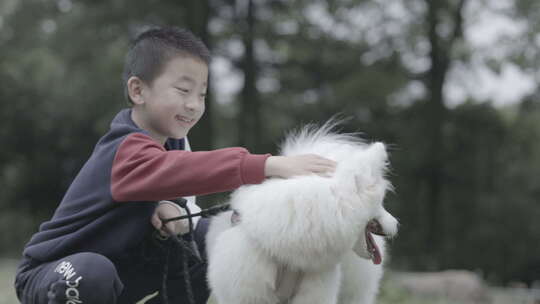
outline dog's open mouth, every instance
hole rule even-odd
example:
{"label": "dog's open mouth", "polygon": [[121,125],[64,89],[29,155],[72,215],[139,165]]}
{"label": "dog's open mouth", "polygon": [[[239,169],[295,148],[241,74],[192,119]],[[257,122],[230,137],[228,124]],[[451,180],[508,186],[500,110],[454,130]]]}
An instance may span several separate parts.
{"label": "dog's open mouth", "polygon": [[382,263],[382,256],[380,250],[377,245],[374,239],[372,234],[374,234],[382,236],[386,236],[380,223],[376,220],[372,220],[368,222],[366,227],[365,232],[366,247],[369,254],[373,263],[377,265]]}

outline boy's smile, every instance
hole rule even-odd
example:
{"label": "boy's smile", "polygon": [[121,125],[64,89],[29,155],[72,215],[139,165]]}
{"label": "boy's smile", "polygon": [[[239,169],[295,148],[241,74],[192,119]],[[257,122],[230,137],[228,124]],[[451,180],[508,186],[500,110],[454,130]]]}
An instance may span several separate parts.
{"label": "boy's smile", "polygon": [[[144,82],[137,78],[128,81],[128,85],[135,88],[129,92],[134,104],[132,118],[139,127],[149,132],[152,138],[163,144],[167,138],[174,138],[179,139],[185,137],[189,131],[198,121],[204,113],[208,74],[208,65],[199,59],[188,55],[178,55],[166,63],[161,74],[157,76],[153,82],[149,84]],[[139,81],[131,85],[129,81]]]}

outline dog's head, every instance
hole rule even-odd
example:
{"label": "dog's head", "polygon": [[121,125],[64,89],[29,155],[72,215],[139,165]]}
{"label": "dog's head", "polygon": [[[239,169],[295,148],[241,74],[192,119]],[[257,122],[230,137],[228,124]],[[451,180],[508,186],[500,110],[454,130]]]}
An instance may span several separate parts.
{"label": "dog's head", "polygon": [[376,264],[380,264],[382,260],[382,253],[372,234],[387,237],[392,237],[396,235],[398,222],[393,216],[384,209],[383,202],[386,192],[391,190],[391,184],[385,177],[388,165],[388,156],[384,144],[378,143],[357,145],[349,151],[349,155],[342,155],[335,173],[332,191],[337,200],[350,207],[350,212],[355,213],[355,218],[359,221],[361,232],[359,241],[355,245],[354,249],[356,253],[365,258],[370,259]]}

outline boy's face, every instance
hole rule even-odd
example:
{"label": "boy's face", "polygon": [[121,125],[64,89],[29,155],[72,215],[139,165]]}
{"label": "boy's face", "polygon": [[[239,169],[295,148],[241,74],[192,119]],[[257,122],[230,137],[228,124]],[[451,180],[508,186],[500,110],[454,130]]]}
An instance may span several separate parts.
{"label": "boy's face", "polygon": [[134,110],[139,112],[136,123],[142,128],[150,132],[152,137],[162,143],[168,138],[180,139],[186,136],[191,128],[196,124],[203,114],[205,109],[205,98],[207,89],[208,67],[206,63],[199,59],[191,56],[183,56],[179,55],[169,60],[166,64],[161,74],[155,79],[151,85],[143,83],[140,93],[140,102],[136,103]]}

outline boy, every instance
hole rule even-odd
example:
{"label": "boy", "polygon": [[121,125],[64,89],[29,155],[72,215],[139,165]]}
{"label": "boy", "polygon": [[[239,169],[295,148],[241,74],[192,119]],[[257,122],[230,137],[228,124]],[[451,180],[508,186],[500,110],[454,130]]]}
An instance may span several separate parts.
{"label": "boy", "polygon": [[[190,152],[186,136],[204,113],[210,55],[204,44],[189,32],[173,28],[160,28],[142,33],[135,41],[126,58],[124,80],[126,97],[132,106],[119,112],[112,122],[110,130],[98,142],[92,154],[71,185],[50,221],[45,222],[25,247],[15,282],[17,294],[22,303],[133,303],[142,300],[157,304],[160,298],[156,292],[161,290],[164,266],[169,266],[167,280],[167,297],[171,303],[187,303],[178,248],[168,244],[172,240],[155,237],[154,230],[160,230],[163,236],[165,229],[179,235],[187,231],[186,220],[167,223],[167,227],[162,227],[162,219],[183,215],[182,209],[170,201],[175,198],[233,190],[241,185],[259,183],[267,177],[288,177],[304,174],[330,174],[335,168],[335,162],[313,155],[279,157],[268,155],[255,155],[242,148],[232,148],[201,152]],[[190,270],[196,303],[205,303],[208,297],[205,263],[192,263]],[[195,237],[202,252],[207,221],[201,219],[196,226]],[[190,197],[187,204],[195,211],[194,198]]]}

